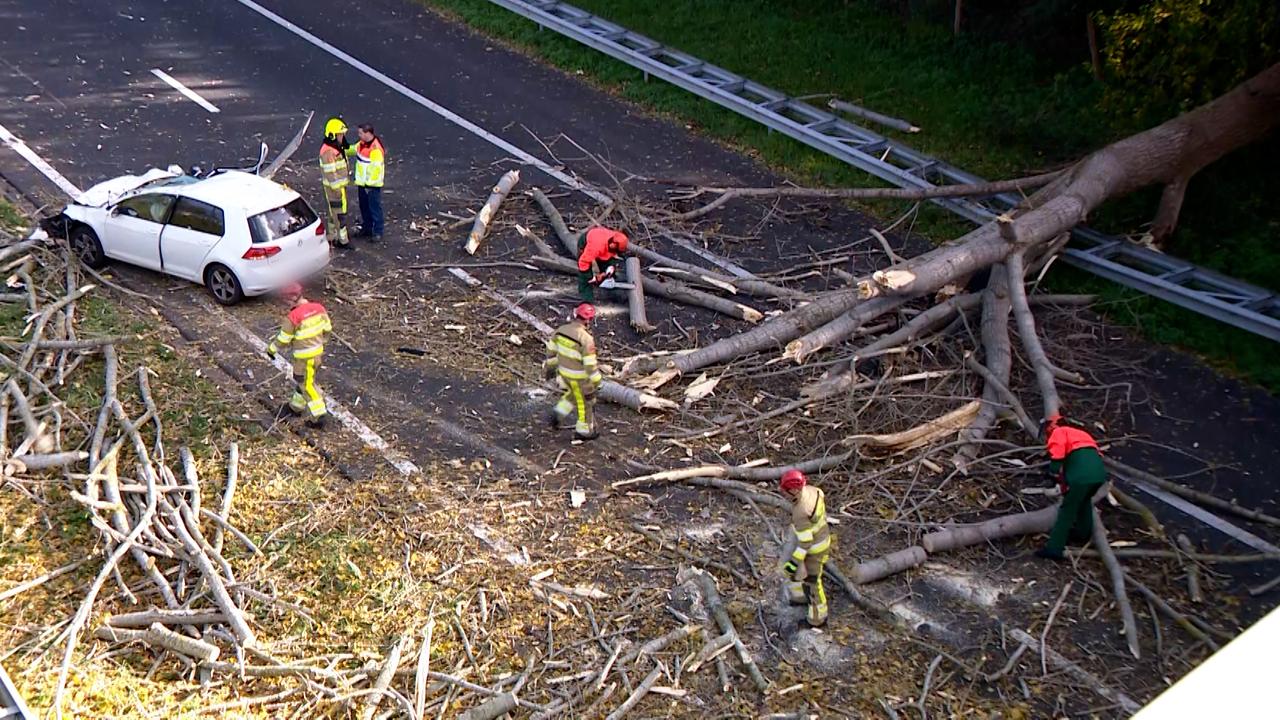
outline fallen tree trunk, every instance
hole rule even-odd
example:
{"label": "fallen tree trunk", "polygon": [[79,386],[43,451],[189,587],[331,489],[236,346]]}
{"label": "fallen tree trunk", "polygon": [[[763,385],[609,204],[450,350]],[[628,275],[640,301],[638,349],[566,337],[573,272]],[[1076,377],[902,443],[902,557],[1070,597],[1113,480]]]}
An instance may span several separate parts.
{"label": "fallen tree trunk", "polygon": [[493,187],[489,198],[477,214],[465,248],[468,254],[474,255],[484,237],[488,232],[492,221],[502,202],[519,180],[520,174],[518,170],[511,170],[504,174],[497,184]]}
{"label": "fallen tree trunk", "polygon": [[928,553],[943,552],[1015,536],[1049,532],[1057,515],[1058,505],[1056,504],[1038,510],[995,518],[978,524],[952,528],[927,534],[921,540],[921,544]]}
{"label": "fallen tree trunk", "polygon": [[643,283],[640,262],[638,258],[633,256],[626,259],[626,275],[631,284],[629,295],[629,317],[631,327],[639,333],[647,333],[652,331],[656,328],[648,322],[645,305]]}
{"label": "fallen tree trunk", "polygon": [[868,561],[859,564],[850,570],[850,580],[856,584],[866,584],[923,564],[927,559],[927,554],[924,548],[917,546],[912,546],[905,549]]}
{"label": "fallen tree trunk", "polygon": [[788,343],[781,357],[801,364],[811,354],[823,348],[836,344],[851,336],[870,320],[892,311],[901,306],[904,301],[898,298],[878,298],[869,302],[859,304],[833,320]]}

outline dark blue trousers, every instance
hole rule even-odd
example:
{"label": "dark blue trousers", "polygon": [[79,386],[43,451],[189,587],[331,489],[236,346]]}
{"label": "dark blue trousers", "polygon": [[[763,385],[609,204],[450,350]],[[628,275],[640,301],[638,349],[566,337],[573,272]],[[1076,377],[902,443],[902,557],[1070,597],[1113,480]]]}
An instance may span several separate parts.
{"label": "dark blue trousers", "polygon": [[358,199],[362,220],[362,229],[364,233],[379,236],[384,234],[384,221],[381,197],[382,187],[369,187],[359,186],[358,191]]}

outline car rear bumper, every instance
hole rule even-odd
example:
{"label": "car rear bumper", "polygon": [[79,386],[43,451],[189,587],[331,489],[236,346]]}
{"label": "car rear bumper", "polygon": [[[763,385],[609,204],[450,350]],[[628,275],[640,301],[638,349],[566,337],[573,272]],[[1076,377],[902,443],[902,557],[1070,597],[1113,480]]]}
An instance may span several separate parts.
{"label": "car rear bumper", "polygon": [[263,295],[278,289],[291,282],[303,281],[323,271],[330,261],[330,247],[323,237],[315,244],[308,243],[306,248],[292,251],[288,256],[277,261],[244,261],[240,264],[241,270],[237,272],[245,296]]}

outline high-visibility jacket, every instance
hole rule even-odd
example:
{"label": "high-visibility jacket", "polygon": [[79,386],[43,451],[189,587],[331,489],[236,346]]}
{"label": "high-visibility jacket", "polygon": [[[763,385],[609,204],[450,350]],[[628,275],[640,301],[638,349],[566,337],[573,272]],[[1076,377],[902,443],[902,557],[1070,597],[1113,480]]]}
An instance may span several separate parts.
{"label": "high-visibility jacket", "polygon": [[792,519],[793,529],[797,543],[791,557],[798,563],[803,563],[807,556],[821,557],[830,551],[832,537],[828,528],[824,494],[821,489],[812,485],[806,485],[801,490],[793,505]]}
{"label": "high-visibility jacket", "polygon": [[319,160],[326,199],[337,202],[343,199],[343,190],[348,184],[349,169],[345,155],[340,149],[328,143],[323,143],[319,155]]}
{"label": "high-visibility jacket", "polygon": [[554,367],[563,380],[588,383],[590,390],[594,392],[601,385],[603,378],[599,369],[594,339],[581,321],[574,320],[559,327],[546,344],[548,355],[546,361],[547,366]]}
{"label": "high-visibility jacket", "polygon": [[1059,425],[1054,427],[1046,442],[1046,448],[1050,457],[1049,473],[1057,476],[1060,487],[1065,491],[1067,486],[1074,484],[1099,484],[1105,481],[1106,472],[1096,440],[1086,431],[1070,426]]}
{"label": "high-visibility jacket", "polygon": [[599,226],[591,228],[587,231],[584,245],[578,259],[578,268],[581,273],[591,270],[593,263],[597,261],[609,261],[618,256],[609,249],[609,240],[613,238],[617,232],[608,228]]}
{"label": "high-visibility jacket", "polygon": [[331,321],[323,305],[317,302],[308,301],[298,304],[290,310],[281,326],[278,334],[271,344],[270,350],[274,353],[278,346],[291,346],[293,360],[301,360],[316,358],[324,353],[324,340],[327,333],[332,331]]}
{"label": "high-visibility jacket", "polygon": [[359,187],[383,188],[385,173],[385,153],[384,148],[379,138],[375,137],[371,142],[367,143],[361,141],[346,151],[355,159],[355,184]]}

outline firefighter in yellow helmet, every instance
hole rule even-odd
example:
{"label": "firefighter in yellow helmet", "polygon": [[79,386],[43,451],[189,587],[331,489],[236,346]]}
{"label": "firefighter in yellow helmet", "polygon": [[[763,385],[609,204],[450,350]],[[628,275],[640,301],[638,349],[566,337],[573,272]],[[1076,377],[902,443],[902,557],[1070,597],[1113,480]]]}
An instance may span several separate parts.
{"label": "firefighter in yellow helmet", "polygon": [[332,117],[326,122],[324,130],[324,140],[319,152],[319,162],[322,173],[322,179],[328,210],[328,237],[331,243],[344,248],[349,246],[349,237],[346,225],[347,205],[346,189],[349,181],[349,169],[347,155],[350,144],[346,136],[348,129],[345,123],[338,117]]}
{"label": "firefighter in yellow helmet", "polygon": [[796,547],[782,568],[788,582],[788,595],[792,605],[808,604],[806,621],[810,627],[822,627],[827,621],[828,609],[822,578],[825,564],[829,556],[833,539],[827,523],[824,494],[821,489],[807,483],[804,473],[797,469],[789,469],[780,478],[781,493],[793,502],[792,520]]}
{"label": "firefighter in yellow helmet", "polygon": [[588,328],[596,315],[595,306],[584,302],[576,307],[574,319],[558,328],[555,333],[547,342],[547,357],[542,366],[548,378],[555,376],[565,391],[550,413],[550,420],[554,428],[562,428],[576,411],[575,437],[581,440],[592,440],[599,437],[594,425],[593,408],[596,396],[603,379],[598,366],[595,342]]}
{"label": "firefighter in yellow helmet", "polygon": [[308,417],[307,424],[313,427],[323,427],[327,417],[327,409],[323,395],[316,381],[316,374],[321,364],[325,337],[332,329],[331,321],[323,305],[304,298],[301,284],[291,283],[280,290],[279,298],[290,307],[276,337],[268,345],[267,354],[273,361],[282,347],[290,349],[293,379],[295,388],[288,406],[291,412],[298,415],[306,413]]}

